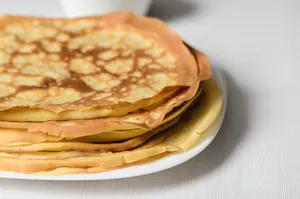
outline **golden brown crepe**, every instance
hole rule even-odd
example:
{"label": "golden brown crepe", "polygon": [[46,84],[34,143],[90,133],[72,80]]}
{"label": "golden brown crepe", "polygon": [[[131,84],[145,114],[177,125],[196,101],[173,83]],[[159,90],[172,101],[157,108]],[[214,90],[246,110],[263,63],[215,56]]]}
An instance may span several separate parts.
{"label": "golden brown crepe", "polygon": [[[136,137],[144,134],[152,130],[148,129],[141,128],[110,131],[88,136],[83,136],[76,138],[66,138],[58,136],[48,135],[42,132],[29,132],[23,129],[18,129],[0,128],[0,150],[5,150],[5,148],[1,148],[1,146],[5,147],[14,146],[27,146],[21,149],[34,150],[43,150],[43,148],[52,148],[54,151],[54,148],[59,149],[66,145],[66,146],[75,145],[79,145],[76,147],[85,150],[85,147],[82,146],[82,144],[78,144],[78,142],[88,143],[105,142],[110,142],[124,140]],[[161,123],[152,128],[160,128],[160,126],[173,120],[185,111],[198,97],[202,89],[199,89],[198,93],[194,97],[194,98],[180,106],[168,113],[168,114]],[[37,143],[45,143],[48,142],[56,142],[42,145]],[[18,147],[13,147],[13,150],[19,150]],[[65,142],[73,142],[72,144]],[[33,146],[30,144],[38,144]],[[88,148],[89,145],[84,145]],[[63,150],[66,150],[65,146]]]}
{"label": "golden brown crepe", "polygon": [[12,144],[9,144],[4,146],[0,146],[0,152],[7,152],[18,153],[46,151],[62,151],[67,152],[67,151],[90,152],[116,152],[128,150],[137,146],[141,144],[154,135],[166,129],[178,121],[179,117],[176,117],[170,121],[158,127],[153,130],[136,137],[126,140],[120,142],[104,143],[91,143],[75,141],[71,141],[67,142],[67,141],[46,142],[30,144],[16,142]]}
{"label": "golden brown crepe", "polygon": [[[96,17],[88,17],[73,19],[57,19],[11,16],[7,15],[0,18],[0,43],[2,47],[0,51],[0,87],[1,91],[0,100],[0,121],[34,121],[39,122],[53,120],[63,120],[86,119],[123,116],[132,112],[159,104],[179,89],[188,88],[197,84],[200,80],[207,79],[210,72],[207,66],[201,68],[201,73],[192,54],[177,34],[172,31],[162,22],[156,19],[147,17],[139,17],[129,12],[123,11]],[[194,95],[190,95],[185,98],[190,99]]]}
{"label": "golden brown crepe", "polygon": [[128,151],[124,151],[115,153],[90,153],[74,151],[72,152],[45,152],[23,153],[0,153],[0,169],[4,170],[27,173],[35,173],[45,175],[56,175],[76,173],[86,173],[99,172],[118,168],[145,161],[149,158],[161,155],[172,152],[189,150],[200,138],[208,135],[214,127],[213,123],[215,122],[222,108],[223,103],[222,94],[216,83],[212,80],[208,80],[203,83],[204,89],[203,94],[198,102],[182,116],[183,119],[162,133],[157,134],[148,141],[140,146]]}
{"label": "golden brown crepe", "polygon": [[[101,133],[129,130],[146,131],[154,128],[162,122],[166,114],[171,111],[174,107],[179,106],[182,102],[191,99],[196,94],[200,80],[187,90],[180,92],[175,96],[159,106],[149,111],[143,113],[131,114],[122,117],[112,118],[104,118],[92,120],[76,120],[59,122],[51,121],[42,123],[34,122],[10,122],[0,121],[0,131],[5,131],[5,129],[23,129],[29,132],[42,132],[48,135],[66,138],[75,138],[85,136],[95,135],[96,134],[101,135]],[[199,71],[199,76],[204,79],[210,76],[209,63],[207,57],[203,54],[189,46],[188,46],[197,63]],[[108,136],[99,137],[98,140],[107,141],[115,141],[133,137],[138,134],[133,134],[132,136],[128,135],[127,137],[112,136]]]}
{"label": "golden brown crepe", "polygon": [[70,19],[12,16],[8,15],[0,17],[0,170],[48,175],[101,172],[148,162],[165,156],[171,153],[186,151],[205,138],[214,127],[222,107],[222,94],[216,83],[211,78],[211,71],[207,57],[187,44],[160,20],[148,17],[139,17],[130,12],[123,11],[99,16]]}

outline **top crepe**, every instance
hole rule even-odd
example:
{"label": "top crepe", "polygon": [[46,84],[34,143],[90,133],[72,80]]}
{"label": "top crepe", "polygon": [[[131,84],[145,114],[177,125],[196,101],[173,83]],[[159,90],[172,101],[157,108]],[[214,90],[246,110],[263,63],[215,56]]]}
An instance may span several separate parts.
{"label": "top crepe", "polygon": [[209,68],[199,67],[190,51],[177,34],[172,31],[162,22],[153,18],[139,17],[129,12],[118,12],[101,16],[70,19],[58,19],[12,16],[4,16],[0,18],[0,121],[38,121],[84,119],[89,119],[102,117],[123,116],[130,112],[155,106],[176,93],[181,88],[189,87],[203,79],[209,78]]}

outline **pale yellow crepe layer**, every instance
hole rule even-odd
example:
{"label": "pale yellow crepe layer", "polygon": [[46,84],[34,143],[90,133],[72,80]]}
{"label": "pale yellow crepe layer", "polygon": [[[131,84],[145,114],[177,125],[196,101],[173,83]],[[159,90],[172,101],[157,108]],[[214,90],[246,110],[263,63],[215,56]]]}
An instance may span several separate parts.
{"label": "pale yellow crepe layer", "polygon": [[43,175],[62,175],[62,174],[98,172],[114,169],[138,163],[152,157],[156,157],[171,152],[182,152],[188,150],[204,135],[208,135],[211,129],[222,108],[223,103],[221,90],[213,80],[209,80],[202,83],[204,89],[199,102],[197,103],[183,115],[181,120],[167,130],[154,136],[146,143],[132,150],[114,153],[96,153],[72,152],[42,152],[15,154],[5,153],[0,153],[0,169],[10,171],[26,173],[35,173]]}
{"label": "pale yellow crepe layer", "polygon": [[14,145],[6,146],[0,146],[0,151],[3,152],[22,153],[31,152],[48,151],[46,152],[53,151],[70,151],[93,152],[115,152],[128,150],[137,146],[141,144],[154,135],[166,129],[178,121],[179,117],[176,117],[170,121],[158,127],[153,130],[136,137],[121,142],[103,143],[95,143],[73,142],[50,142],[46,143],[28,144],[24,144],[16,142]]}
{"label": "pale yellow crepe layer", "polygon": [[[183,101],[187,100],[186,96],[193,95],[192,99],[196,95],[199,84],[194,84],[196,85],[191,87],[187,90],[184,90],[174,97],[169,99],[162,104],[155,108],[151,110],[147,110],[139,113],[132,113],[122,117],[113,117],[103,118],[91,120],[74,120],[61,122],[53,121],[46,122],[42,123],[16,122],[6,122],[0,121],[0,131],[5,133],[5,129],[22,129],[23,131],[34,132],[40,132],[44,133],[48,135],[57,136],[63,138],[69,139],[99,134],[111,132],[117,131],[136,130],[141,130],[145,132],[156,127],[164,120],[166,115],[174,108],[181,105]],[[104,136],[105,141],[114,141],[121,140],[124,138],[111,139]]]}
{"label": "pale yellow crepe layer", "polygon": [[[48,135],[44,133],[40,132],[29,132],[25,130],[21,129],[0,129],[0,151],[38,151],[42,151],[50,149],[56,151],[61,149],[68,150],[78,150],[80,149],[86,151],[94,150],[101,148],[100,146],[94,147],[97,144],[87,144],[89,143],[104,142],[108,142],[124,140],[136,137],[152,130],[145,129],[135,129],[129,130],[115,131],[105,132],[94,135],[81,137],[73,139],[66,139],[62,137]],[[202,89],[199,89],[198,93],[194,96],[195,97],[169,113],[167,116],[157,127],[158,129],[162,125],[169,122],[180,115],[183,112],[196,100],[200,94]],[[45,143],[47,142],[54,142],[52,143]]]}

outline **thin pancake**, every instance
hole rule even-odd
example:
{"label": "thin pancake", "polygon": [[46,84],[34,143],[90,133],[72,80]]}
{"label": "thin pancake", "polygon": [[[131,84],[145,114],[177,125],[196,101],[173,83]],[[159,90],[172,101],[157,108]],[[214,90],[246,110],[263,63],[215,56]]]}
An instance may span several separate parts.
{"label": "thin pancake", "polygon": [[[0,146],[17,146],[35,144],[39,143],[52,142],[59,142],[57,141],[65,142],[69,141],[70,142],[83,142],[87,143],[96,142],[110,142],[123,140],[132,138],[143,134],[151,130],[147,129],[132,129],[116,131],[104,132],[95,135],[85,136],[73,139],[67,139],[62,137],[49,135],[41,132],[29,132],[25,130],[21,129],[4,129],[0,128]],[[202,89],[199,90],[195,97],[169,113],[165,119],[156,127],[158,127],[176,118],[183,112],[196,100],[200,93]],[[63,146],[58,144],[54,145],[60,148]],[[41,147],[47,145],[38,145],[40,150]],[[48,144],[46,148],[50,148]],[[31,146],[30,148],[36,148]]]}
{"label": "thin pancake", "polygon": [[52,151],[70,151],[93,152],[115,152],[128,150],[137,146],[141,144],[154,135],[166,129],[178,121],[179,117],[177,117],[172,120],[158,127],[153,130],[136,137],[121,142],[113,143],[108,143],[104,144],[100,143],[96,144],[96,143],[72,142],[56,142],[42,143],[25,145],[11,146],[0,146],[0,152],[22,153],[31,152],[36,152],[43,151],[47,152]]}
{"label": "thin pancake", "polygon": [[164,132],[157,135],[152,138],[145,144],[130,151],[126,151],[117,153],[94,153],[72,152],[74,153],[66,152],[31,153],[23,154],[18,154],[0,153],[0,169],[10,171],[26,173],[42,172],[38,174],[46,175],[49,171],[49,174],[69,174],[73,172],[99,172],[118,168],[131,165],[147,159],[153,157],[165,154],[169,152],[180,152],[188,150],[204,135],[208,135],[215,125],[213,124],[216,120],[222,108],[223,103],[222,94],[216,83],[212,80],[204,81],[204,93],[203,98],[183,115],[184,119]]}
{"label": "thin pancake", "polygon": [[[174,107],[179,106],[183,102],[192,99],[195,95],[198,89],[200,80],[188,89],[181,92],[177,95],[158,107],[152,110],[137,114],[133,113],[123,117],[115,118],[104,118],[92,120],[81,120],[65,121],[61,122],[51,121],[42,123],[30,122],[32,123],[24,122],[8,122],[0,121],[0,127],[4,128],[19,129],[24,129],[30,132],[41,132],[45,133],[49,135],[62,137],[67,138],[73,138],[92,135],[119,130],[145,129],[152,129],[158,125],[162,122],[166,114],[171,111]],[[210,66],[207,58],[205,55],[191,47],[189,48],[196,60],[199,71],[199,75],[203,79],[208,77],[211,75],[209,70]]]}
{"label": "thin pancake", "polygon": [[172,31],[162,22],[157,19],[146,17],[139,17],[129,12],[118,12],[101,16],[70,19],[58,19],[12,16],[7,15],[0,18],[0,43],[2,47],[0,51],[1,62],[0,85],[2,92],[0,98],[0,120],[9,121],[37,121],[87,119],[112,116],[122,116],[142,108],[151,106],[179,88],[192,86],[197,82],[208,77],[200,74],[194,57],[177,34]]}

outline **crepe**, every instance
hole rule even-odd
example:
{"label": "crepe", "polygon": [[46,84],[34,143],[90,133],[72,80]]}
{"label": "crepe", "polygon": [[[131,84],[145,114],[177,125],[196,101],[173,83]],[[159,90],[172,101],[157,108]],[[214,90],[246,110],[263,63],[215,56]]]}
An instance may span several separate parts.
{"label": "crepe", "polygon": [[[0,151],[5,150],[22,151],[26,148],[26,151],[40,151],[51,148],[52,150],[56,149],[57,150],[63,148],[65,150],[68,148],[72,148],[71,146],[78,148],[82,150],[86,151],[91,148],[89,144],[78,144],[78,142],[91,143],[102,142],[110,142],[124,140],[136,137],[146,133],[153,130],[149,129],[131,129],[115,131],[103,132],[98,134],[87,136],[83,136],[76,138],[68,139],[63,137],[57,136],[48,135],[42,132],[29,132],[25,130],[21,129],[6,129],[0,128]],[[153,128],[161,128],[161,124],[162,125],[169,122],[179,116],[197,99],[200,94],[202,89],[199,89],[198,93],[194,97],[194,98],[180,106],[168,113],[167,117],[158,125]],[[43,143],[47,142],[56,142],[54,143],[33,145],[31,144]],[[26,146],[20,149],[14,146]],[[65,143],[67,142],[74,142],[72,143]],[[68,146],[67,148],[63,146]]]}
{"label": "crepe", "polygon": [[[0,91],[0,163],[0,170],[48,175],[106,171],[138,164],[160,158],[171,153],[186,151],[196,144],[201,136],[208,134],[222,107],[222,95],[216,83],[210,79],[211,73],[207,57],[187,44],[160,20],[148,17],[139,17],[130,12],[124,11],[98,16],[66,19],[14,16],[7,15],[0,18]],[[199,100],[199,104],[188,110],[187,109]]]}
{"label": "crepe", "polygon": [[[72,139],[80,137],[86,137],[87,140],[92,139],[103,142],[116,141],[130,138],[142,134],[141,132],[146,132],[156,127],[164,120],[166,115],[174,108],[191,99],[196,95],[200,82],[200,80],[188,89],[181,90],[174,96],[155,108],[141,113],[132,113],[122,117],[110,118],[103,118],[91,120],[77,120],[57,122],[58,121],[50,121],[42,123],[38,122],[10,122],[0,121],[0,132],[6,132],[6,129],[14,129],[19,132],[23,132],[27,131],[29,134],[36,133],[36,140],[45,140],[45,133],[52,139],[57,139],[61,140],[61,138]],[[198,68],[198,76],[204,79],[210,76],[210,68],[208,60],[205,55],[186,44],[193,55],[196,61]],[[120,131],[133,132],[120,135]],[[97,139],[94,137],[89,137],[93,135],[97,135]],[[110,133],[115,132],[117,133]]]}
{"label": "crepe", "polygon": [[0,152],[8,152],[17,153],[47,151],[45,152],[54,151],[58,151],[56,152],[62,151],[64,152],[69,151],[92,152],[116,152],[128,150],[137,146],[141,144],[154,135],[166,129],[178,121],[179,117],[176,117],[170,121],[158,127],[153,130],[136,137],[121,142],[103,143],[97,143],[73,142],[68,142],[64,141],[60,142],[51,142],[32,144],[25,144],[16,142],[16,143],[4,146],[0,146]]}
{"label": "crepe", "polygon": [[[74,120],[91,119],[105,117],[117,117],[124,116],[131,112],[145,109],[159,105],[166,99],[181,89],[188,89],[200,81],[209,77],[210,69],[205,65],[200,70],[192,54],[177,34],[172,31],[162,22],[153,18],[136,16],[132,13],[123,11],[100,16],[71,19],[58,19],[11,16],[7,15],[0,18],[0,87],[1,91],[0,98],[0,121],[19,121],[40,122],[54,120]],[[186,96],[187,101],[194,95]]]}
{"label": "crepe", "polygon": [[208,135],[215,127],[214,123],[218,122],[217,119],[223,105],[222,93],[216,83],[212,80],[203,81],[203,94],[198,102],[191,108],[182,115],[182,119],[170,128],[165,131],[154,136],[147,142],[131,150],[114,153],[102,153],[68,152],[53,152],[17,153],[0,153],[0,169],[2,170],[26,173],[36,173],[40,175],[58,175],[76,173],[92,173],[105,171],[128,166],[135,164],[141,163],[149,158],[161,157],[169,153],[182,152],[190,149],[200,138]]}

